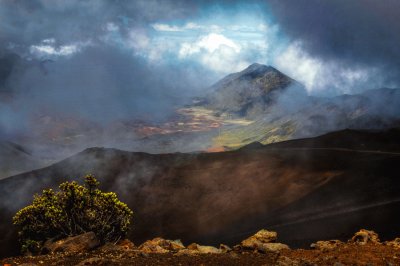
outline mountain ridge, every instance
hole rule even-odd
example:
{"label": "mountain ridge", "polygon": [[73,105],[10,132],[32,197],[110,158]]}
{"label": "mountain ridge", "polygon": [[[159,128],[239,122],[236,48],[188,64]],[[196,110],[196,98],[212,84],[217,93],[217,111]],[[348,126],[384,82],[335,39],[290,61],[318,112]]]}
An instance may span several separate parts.
{"label": "mountain ridge", "polygon": [[[306,229],[293,233],[295,228],[281,225],[293,222],[293,218],[309,213],[309,205],[300,203],[308,197],[307,202],[311,202],[320,196],[319,189],[324,187],[326,201],[318,201],[321,210],[342,206],[358,208],[366,204],[392,200],[397,197],[397,192],[400,187],[397,177],[397,167],[400,162],[400,156],[385,153],[348,151],[333,149],[327,144],[347,142],[342,140],[353,134],[365,134],[365,141],[373,140],[381,150],[397,151],[400,135],[399,130],[383,132],[355,132],[348,130],[325,137],[294,141],[284,144],[275,144],[254,148],[215,153],[191,153],[157,154],[137,153],[104,148],[90,148],[48,167],[0,180],[0,215],[5,218],[0,221],[0,234],[5,236],[0,243],[4,247],[3,254],[15,252],[17,248],[16,235],[9,222],[16,211],[30,202],[34,193],[38,193],[48,187],[56,188],[60,182],[75,180],[88,173],[96,174],[104,190],[116,192],[122,201],[126,202],[135,212],[134,224],[135,229],[130,236],[135,242],[158,236],[174,239],[179,237],[186,242],[200,242],[213,245],[217,241],[223,241],[230,245],[242,237],[242,233],[262,228],[276,227],[283,240],[291,246],[307,246],[315,239],[341,237],[334,231],[325,230],[325,226],[331,226],[333,222],[340,226],[344,226],[338,217],[318,225],[312,234],[306,222],[300,225]],[[398,212],[397,205],[387,205],[386,214],[376,219],[364,220],[359,217],[371,217],[375,213],[364,210],[363,216],[347,213],[350,230],[342,229],[342,234],[353,234],[354,227],[375,228],[385,238],[393,236],[389,227],[381,227],[385,223],[390,224],[400,222],[393,214]],[[321,212],[315,212],[308,218],[317,217]],[[368,150],[376,144],[371,141],[372,145],[364,145]],[[337,191],[341,191],[347,198],[341,198]],[[319,142],[319,147],[326,147],[329,149],[314,149]],[[354,184],[358,184],[357,193],[354,193]],[[385,186],[385,190],[372,189]],[[369,197],[362,197],[366,193]]]}
{"label": "mountain ridge", "polygon": [[212,109],[224,112],[228,112],[240,116],[248,116],[252,117],[258,115],[266,110],[276,99],[280,93],[291,87],[299,93],[305,93],[304,86],[273,67],[255,63],[240,72],[230,74],[225,77],[210,87],[212,92],[207,96],[200,103]]}

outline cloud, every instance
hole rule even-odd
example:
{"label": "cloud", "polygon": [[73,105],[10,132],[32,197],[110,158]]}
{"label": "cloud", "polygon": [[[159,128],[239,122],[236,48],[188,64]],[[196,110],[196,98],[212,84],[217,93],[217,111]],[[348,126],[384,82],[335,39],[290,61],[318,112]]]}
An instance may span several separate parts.
{"label": "cloud", "polygon": [[180,27],[175,25],[162,24],[158,23],[152,24],[152,26],[156,31],[175,32],[182,32],[188,30],[192,30],[205,29],[205,27],[203,26],[201,26],[195,23],[190,22],[185,25]]}
{"label": "cloud", "polygon": [[184,29],[180,27],[176,26],[172,26],[165,24],[160,24],[156,23],[158,24],[153,24],[152,27],[157,31],[163,31],[172,32],[183,31]]}
{"label": "cloud", "polygon": [[374,85],[377,83],[383,82],[377,74],[378,69],[371,67],[357,67],[353,65],[344,65],[337,62],[326,62],[320,58],[311,55],[307,52],[303,50],[301,43],[297,42],[293,42],[275,59],[274,64],[282,71],[288,74],[293,78],[304,84],[309,93],[316,94],[329,94],[352,93],[356,93],[371,87],[370,80],[369,82],[370,77],[374,77],[375,81]]}
{"label": "cloud", "polygon": [[196,42],[192,43],[183,43],[179,51],[179,57],[186,57],[193,54],[198,53],[205,51],[209,53],[212,53],[219,49],[226,47],[231,49],[238,54],[241,50],[240,45],[236,43],[232,40],[220,34],[212,33],[205,36],[199,38]]}
{"label": "cloud", "polygon": [[41,44],[37,45],[31,45],[29,49],[30,53],[35,56],[40,58],[44,57],[65,56],[70,56],[78,52],[83,48],[89,44],[89,42],[83,43],[77,43],[65,45],[56,46],[54,45],[55,39],[44,39]]}
{"label": "cloud", "polygon": [[221,34],[211,33],[200,37],[198,39],[192,42],[186,42],[182,44],[179,50],[179,58],[184,59],[197,59],[205,66],[206,66],[212,70],[221,73],[232,73],[241,70],[249,65],[254,58],[247,58],[247,51],[243,52],[244,48],[249,48],[240,43],[228,38]]}
{"label": "cloud", "polygon": [[243,24],[230,25],[204,24],[200,24],[192,22],[188,22],[182,26],[173,25],[160,23],[156,23],[151,25],[154,30],[162,32],[185,32],[190,31],[211,32],[215,33],[228,32],[252,32],[261,33],[266,32],[270,29],[268,25],[264,23],[261,23],[257,25],[241,25]]}
{"label": "cloud", "polygon": [[[358,86],[370,84],[367,88],[392,85],[400,86],[400,50],[397,46],[400,42],[400,19],[400,1],[394,0],[373,1],[375,0],[353,1],[343,0],[329,1],[309,0],[289,1],[271,0],[268,7],[281,29],[291,41],[300,43],[302,50],[313,58],[328,65],[335,65],[343,71],[350,69],[356,69],[354,73],[340,75],[345,79],[352,81],[349,86],[357,79],[363,81],[364,72],[369,72],[371,67],[374,73],[380,72],[376,75],[368,75],[369,81]],[[342,78],[338,75],[337,79]]]}

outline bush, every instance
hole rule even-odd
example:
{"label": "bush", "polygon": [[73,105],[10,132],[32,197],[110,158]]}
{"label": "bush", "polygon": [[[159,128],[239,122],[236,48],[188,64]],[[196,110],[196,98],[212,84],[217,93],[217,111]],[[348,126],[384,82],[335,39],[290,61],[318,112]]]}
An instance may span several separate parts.
{"label": "bush", "polygon": [[79,185],[76,181],[62,183],[59,187],[60,191],[56,192],[51,189],[43,190],[42,195],[35,195],[32,204],[18,211],[13,218],[13,224],[19,227],[19,234],[22,245],[22,251],[36,253],[40,250],[45,241],[49,239],[60,239],[65,237],[78,235],[83,233],[93,231],[102,242],[115,242],[124,237],[125,237],[130,227],[130,223],[133,213],[126,204],[119,201],[116,194],[112,192],[103,192],[98,189],[99,182],[91,174],[84,177],[86,185]]}

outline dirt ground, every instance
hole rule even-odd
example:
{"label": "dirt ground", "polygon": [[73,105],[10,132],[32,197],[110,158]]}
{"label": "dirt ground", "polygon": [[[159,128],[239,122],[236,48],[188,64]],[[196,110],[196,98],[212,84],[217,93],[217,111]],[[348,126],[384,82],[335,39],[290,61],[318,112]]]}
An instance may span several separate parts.
{"label": "dirt ground", "polygon": [[349,265],[376,265],[391,266],[400,265],[400,249],[395,248],[381,244],[374,244],[358,245],[349,243],[329,251],[296,249],[294,250],[285,250],[280,253],[270,253],[264,254],[253,252],[232,252],[221,254],[177,255],[172,253],[164,254],[148,254],[136,251],[124,251],[106,252],[96,251],[78,254],[70,254],[62,253],[49,255],[8,258],[0,260],[0,265],[23,265],[27,266],[42,265],[182,265],[261,265],[332,265],[336,266]]}

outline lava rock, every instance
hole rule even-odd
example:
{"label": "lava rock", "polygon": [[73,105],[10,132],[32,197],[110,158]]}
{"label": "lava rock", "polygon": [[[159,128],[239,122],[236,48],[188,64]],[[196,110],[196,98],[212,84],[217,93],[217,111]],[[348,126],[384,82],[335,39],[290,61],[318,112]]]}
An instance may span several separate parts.
{"label": "lava rock", "polygon": [[100,241],[97,237],[94,232],[88,232],[83,234],[71,237],[69,237],[59,240],[55,241],[51,240],[46,241],[42,249],[42,254],[61,252],[75,253],[86,252],[94,249],[101,245]]}
{"label": "lava rock", "polygon": [[238,248],[236,245],[234,248],[235,250],[242,249],[240,250],[247,249],[251,249],[259,251],[264,253],[271,252],[275,252],[273,253],[279,252],[284,249],[290,249],[287,245],[279,243],[275,243],[277,239],[277,233],[272,231],[268,231],[264,229],[262,229],[252,236],[242,241]]}
{"label": "lava rock", "polygon": [[289,246],[281,243],[265,243],[260,245],[256,248],[260,251],[264,253],[272,252],[275,253],[279,253],[281,250],[290,249]]}
{"label": "lava rock", "polygon": [[378,234],[373,231],[364,229],[362,229],[356,233],[355,234],[351,239],[350,242],[352,242],[360,245],[364,245],[368,243],[370,243],[379,244],[380,242]]}
{"label": "lava rock", "polygon": [[315,243],[313,243],[309,246],[312,248],[317,250],[326,251],[333,250],[344,244],[342,241],[338,240],[330,240],[326,241],[318,241]]}
{"label": "lava rock", "polygon": [[152,240],[148,240],[138,247],[140,251],[146,253],[161,253],[176,252],[182,249],[185,249],[185,247],[180,240],[167,240],[157,237],[159,238],[155,238]]}
{"label": "lava rock", "polygon": [[195,251],[201,254],[217,254],[222,253],[221,250],[215,247],[211,246],[205,246],[199,245],[195,243],[191,243],[187,248],[187,249]]}
{"label": "lava rock", "polygon": [[400,249],[400,238],[395,238],[394,240],[390,241],[386,241],[385,244],[386,245],[396,248]]}
{"label": "lava rock", "polygon": [[241,246],[245,248],[254,248],[260,245],[261,244],[267,243],[271,243],[276,242],[277,238],[277,233],[272,231],[268,231],[264,229],[262,229],[252,236],[246,239],[241,242]]}

